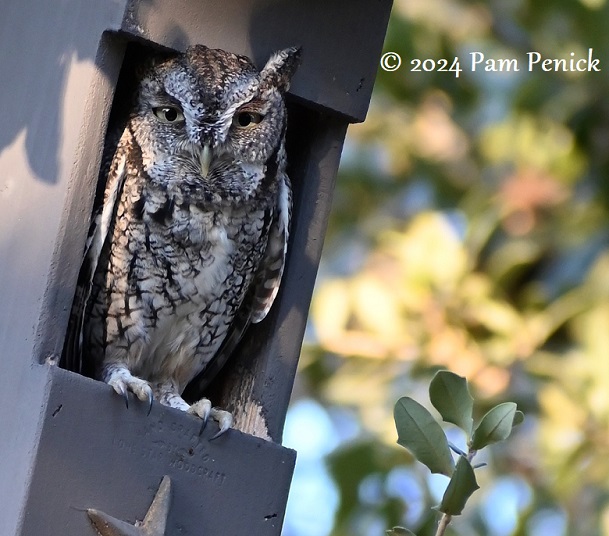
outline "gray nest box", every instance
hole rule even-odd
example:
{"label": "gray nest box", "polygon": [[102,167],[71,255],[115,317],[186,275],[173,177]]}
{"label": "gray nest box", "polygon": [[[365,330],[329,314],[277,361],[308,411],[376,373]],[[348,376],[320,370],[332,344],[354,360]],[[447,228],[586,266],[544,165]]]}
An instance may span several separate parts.
{"label": "gray nest box", "polygon": [[[295,374],[347,124],[365,119],[391,7],[391,0],[304,1],[300,0],[122,0],[102,1],[66,0],[59,2],[9,0],[3,4],[0,37],[0,271],[0,531],[3,536],[82,536],[133,534],[183,536],[279,535],[296,454],[281,445],[282,429]],[[302,45],[303,59],[289,94],[288,160],[295,197],[289,258],[279,297],[266,321],[249,329],[236,354],[212,385],[212,401],[234,413],[237,428],[210,442],[215,423],[201,434],[197,418],[155,403],[149,415],[144,403],[126,406],[108,385],[65,370],[58,366],[95,196],[106,128],[121,91],[128,61],[135,55],[167,48],[180,50],[197,43],[247,55],[260,67],[277,48]]]}

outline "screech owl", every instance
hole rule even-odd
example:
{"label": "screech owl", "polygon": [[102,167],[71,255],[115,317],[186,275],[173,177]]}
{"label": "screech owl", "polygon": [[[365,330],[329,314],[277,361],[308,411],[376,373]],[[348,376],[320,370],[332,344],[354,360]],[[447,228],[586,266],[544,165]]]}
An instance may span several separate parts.
{"label": "screech owl", "polygon": [[140,76],[135,103],[109,164],[103,202],[92,223],[71,316],[64,354],[66,366],[107,382],[128,401],[128,391],[151,405],[153,398],[163,404],[220,422],[220,434],[231,426],[232,416],[214,407],[206,397],[191,406],[180,397],[187,384],[197,376],[219,369],[249,324],[263,320],[277,295],[286,257],[291,211],[291,187],[286,172],[285,134],[287,121],[284,96],[299,61],[300,50],[292,47],[273,54],[260,72],[247,57],[199,45],[154,63]]}

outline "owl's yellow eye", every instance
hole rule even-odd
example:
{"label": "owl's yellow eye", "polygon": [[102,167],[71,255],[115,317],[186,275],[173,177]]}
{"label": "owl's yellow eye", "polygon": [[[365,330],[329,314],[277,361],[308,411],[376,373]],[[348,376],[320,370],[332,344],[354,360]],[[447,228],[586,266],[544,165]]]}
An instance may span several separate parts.
{"label": "owl's yellow eye", "polygon": [[179,108],[172,106],[164,106],[160,107],[156,107],[152,109],[155,115],[161,122],[166,123],[178,123],[184,120],[184,116],[182,112]]}
{"label": "owl's yellow eye", "polygon": [[263,120],[264,116],[259,113],[251,111],[238,111],[233,118],[233,125],[238,128],[247,128],[259,123]]}

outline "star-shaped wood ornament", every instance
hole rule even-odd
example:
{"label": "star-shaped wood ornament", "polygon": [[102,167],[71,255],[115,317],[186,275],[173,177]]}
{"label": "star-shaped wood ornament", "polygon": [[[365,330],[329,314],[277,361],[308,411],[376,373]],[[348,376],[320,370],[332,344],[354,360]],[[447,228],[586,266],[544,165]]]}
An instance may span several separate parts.
{"label": "star-shaped wood ornament", "polygon": [[87,509],[87,513],[93,525],[100,536],[164,536],[171,499],[171,481],[169,476],[164,476],[157,492],[143,521],[132,525],[95,509]]}

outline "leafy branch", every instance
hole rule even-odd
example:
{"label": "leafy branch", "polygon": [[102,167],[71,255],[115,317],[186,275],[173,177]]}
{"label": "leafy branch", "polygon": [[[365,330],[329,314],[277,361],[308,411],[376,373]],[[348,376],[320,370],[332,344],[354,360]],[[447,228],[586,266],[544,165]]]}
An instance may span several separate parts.
{"label": "leafy branch", "polygon": [[[479,488],[472,461],[478,451],[487,446],[507,439],[514,426],[523,422],[524,416],[513,402],[502,403],[489,410],[475,427],[473,418],[474,400],[470,393],[466,379],[448,371],[443,370],[436,373],[430,384],[429,392],[431,402],[441,416],[443,421],[456,425],[467,434],[467,452],[463,452],[455,446],[450,444],[441,426],[427,409],[410,397],[401,397],[395,405],[394,417],[398,434],[398,443],[410,451],[417,460],[429,468],[431,472],[447,475],[450,480],[440,503],[435,509],[442,513],[435,536],[443,536],[453,516],[461,514],[469,497]],[[391,536],[417,536],[404,527],[395,527],[385,533]],[[456,463],[451,450],[458,455]]]}

